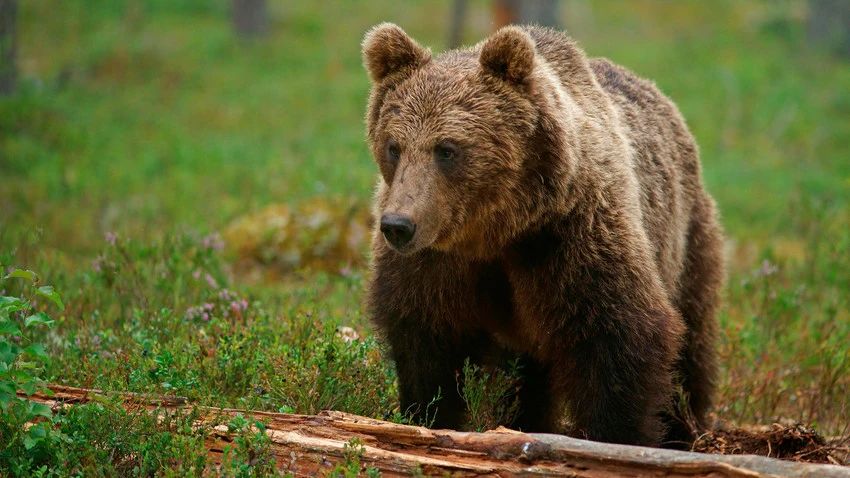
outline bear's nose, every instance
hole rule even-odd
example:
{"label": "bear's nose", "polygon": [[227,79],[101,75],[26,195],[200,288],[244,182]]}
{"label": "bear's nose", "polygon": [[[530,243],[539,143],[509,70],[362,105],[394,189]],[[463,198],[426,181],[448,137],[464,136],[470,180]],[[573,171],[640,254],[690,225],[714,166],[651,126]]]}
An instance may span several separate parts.
{"label": "bear's nose", "polygon": [[401,248],[409,243],[415,232],[416,226],[408,217],[397,214],[385,214],[381,216],[380,229],[387,241],[391,243],[396,248]]}

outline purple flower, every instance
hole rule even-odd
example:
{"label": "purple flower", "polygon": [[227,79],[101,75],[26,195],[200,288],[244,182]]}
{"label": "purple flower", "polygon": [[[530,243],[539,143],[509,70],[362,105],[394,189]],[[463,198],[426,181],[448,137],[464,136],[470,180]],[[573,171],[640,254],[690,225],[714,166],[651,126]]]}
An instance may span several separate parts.
{"label": "purple flower", "polygon": [[238,313],[244,312],[248,306],[248,302],[244,298],[240,300],[233,300],[230,304],[230,309]]}
{"label": "purple flower", "polygon": [[112,246],[116,245],[117,239],[117,234],[113,232],[110,231],[105,234],[105,239],[108,244]]}
{"label": "purple flower", "polygon": [[193,320],[200,319],[204,321],[208,321],[211,319],[215,306],[213,303],[208,302],[201,305],[197,306],[190,307],[186,312],[185,317],[188,320]]}
{"label": "purple flower", "polygon": [[202,240],[202,247],[205,249],[215,251],[221,251],[224,247],[224,242],[219,233],[214,233],[204,237]]}
{"label": "purple flower", "polygon": [[774,274],[779,270],[777,266],[769,261],[764,259],[759,269],[755,272],[757,277],[765,277],[770,276]]}
{"label": "purple flower", "polygon": [[104,263],[105,262],[105,258],[101,255],[92,261],[92,267],[95,272],[102,272]]}
{"label": "purple flower", "polygon": [[185,314],[185,318],[188,320],[193,320],[199,318],[203,312],[201,308],[196,306],[195,306],[188,308]]}
{"label": "purple flower", "polygon": [[210,287],[216,289],[219,287],[219,286],[216,280],[208,273],[206,273],[205,276],[205,280]]}

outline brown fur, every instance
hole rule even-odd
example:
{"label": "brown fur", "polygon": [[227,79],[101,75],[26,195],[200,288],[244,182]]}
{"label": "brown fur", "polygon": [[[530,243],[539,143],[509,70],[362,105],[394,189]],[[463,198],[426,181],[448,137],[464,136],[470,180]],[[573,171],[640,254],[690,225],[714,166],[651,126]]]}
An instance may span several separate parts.
{"label": "brown fur", "polygon": [[[537,432],[558,431],[564,412],[569,412],[575,434],[603,441],[646,444],[689,439],[692,432],[670,408],[678,382],[689,399],[690,412],[702,427],[715,383],[714,315],[723,278],[721,233],[713,202],[702,186],[697,147],[676,107],[650,83],[603,59],[588,59],[572,40],[562,33],[534,27],[506,27],[471,49],[449,51],[435,58],[395,25],[381,24],[366,33],[363,46],[365,64],[373,81],[367,116],[368,142],[381,171],[375,202],[376,219],[389,212],[411,218],[417,229],[409,245],[397,252],[375,229],[368,306],[372,319],[389,344],[398,371],[401,406],[422,418],[427,404],[440,392],[435,426],[459,427],[465,413],[455,377],[467,357],[483,364],[507,352],[523,358],[522,413],[514,426]],[[450,161],[441,160],[435,148],[449,143],[456,153]],[[398,161],[388,150],[390,143],[399,149]]]}

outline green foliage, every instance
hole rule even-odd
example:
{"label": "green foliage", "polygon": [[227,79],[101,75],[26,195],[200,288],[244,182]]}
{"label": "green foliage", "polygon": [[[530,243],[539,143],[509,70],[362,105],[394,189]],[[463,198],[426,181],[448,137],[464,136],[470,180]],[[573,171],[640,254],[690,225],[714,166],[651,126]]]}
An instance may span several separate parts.
{"label": "green foliage", "polygon": [[347,343],[325,326],[325,331],[310,339],[302,345],[290,346],[284,345],[279,352],[270,357],[270,368],[267,372],[264,383],[274,403],[280,403],[283,411],[290,410],[314,414],[322,410],[343,410],[366,416],[388,417],[396,405],[395,376],[385,364],[373,339]]}
{"label": "green foliage", "polygon": [[349,442],[344,445],[344,461],[336,465],[327,475],[335,478],[354,478],[364,476],[375,478],[381,476],[380,472],[377,468],[365,466],[362,463],[363,456],[365,451],[364,446],[360,440],[356,438],[352,438]]}
{"label": "green foliage", "polygon": [[461,386],[461,395],[467,407],[469,416],[468,424],[471,429],[477,431],[484,431],[494,429],[501,425],[510,425],[517,416],[519,410],[520,366],[518,361],[511,362],[507,371],[499,368],[491,369],[483,368],[471,363],[467,359],[464,365]]}
{"label": "green foliage", "polygon": [[801,240],[799,247],[806,251],[806,261],[788,259],[773,247],[763,251],[759,266],[733,278],[729,288],[729,305],[721,316],[724,333],[721,342],[724,396],[719,409],[721,415],[740,422],[764,422],[793,413],[796,419],[823,427],[834,427],[837,433],[847,432],[838,428],[850,418],[846,397],[850,394],[850,350],[846,347],[850,340],[850,281],[846,272],[850,269],[850,211],[805,200],[795,206],[803,212],[791,227],[798,229]]}
{"label": "green foliage", "polygon": [[[45,346],[40,340],[39,330],[53,325],[53,320],[44,312],[36,310],[28,296],[34,295],[46,298],[60,308],[64,308],[57,292],[51,286],[37,286],[38,276],[30,270],[14,269],[0,279],[0,291],[7,287],[19,291],[14,295],[0,294],[0,471],[22,476],[45,448],[60,436],[52,431],[53,411],[47,406],[16,395],[20,390],[28,397],[39,392],[49,392],[42,377],[48,357]],[[11,282],[23,282],[24,284],[11,284]]]}
{"label": "green foliage", "polygon": [[143,411],[127,412],[118,401],[103,399],[97,402],[61,409],[54,418],[54,439],[50,444],[26,455],[26,467],[11,471],[18,476],[201,476],[206,467],[206,451],[203,440],[208,430],[192,426],[198,417],[194,412],[150,413]]}
{"label": "green foliage", "polygon": [[218,471],[220,476],[240,478],[248,478],[268,476],[277,476],[278,472],[274,458],[270,452],[271,440],[265,432],[265,425],[257,420],[250,420],[239,414],[231,419],[227,424],[228,432],[236,434],[232,445],[225,448],[222,463]]}

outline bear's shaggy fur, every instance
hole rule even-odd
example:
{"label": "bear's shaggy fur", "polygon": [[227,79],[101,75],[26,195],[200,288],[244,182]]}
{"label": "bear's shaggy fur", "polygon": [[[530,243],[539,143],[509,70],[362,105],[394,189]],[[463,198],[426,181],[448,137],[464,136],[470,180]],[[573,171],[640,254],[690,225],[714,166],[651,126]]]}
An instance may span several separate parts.
{"label": "bear's shaggy fur", "polygon": [[[564,33],[536,27],[506,27],[472,48],[432,55],[397,26],[384,23],[368,31],[363,42],[364,62],[373,83],[366,119],[368,142],[380,170],[375,203],[376,224],[391,217],[407,219],[416,229],[409,242],[391,245],[375,227],[367,305],[371,318],[388,343],[397,368],[402,409],[424,418],[428,404],[439,394],[434,427],[458,427],[466,416],[456,377],[466,358],[485,365],[509,354],[522,359],[521,413],[513,426],[532,432],[559,431],[566,411],[576,435],[603,441],[653,445],[665,440],[688,440],[693,430],[683,420],[703,426],[715,382],[715,313],[723,280],[722,236],[714,203],[702,185],[697,146],[677,108],[653,84],[604,59],[591,59]],[[683,398],[689,410],[681,414]]]}

